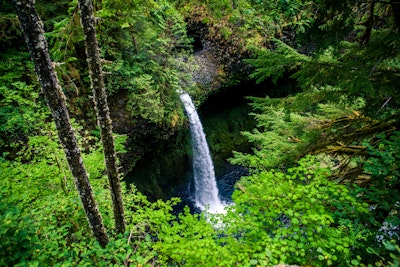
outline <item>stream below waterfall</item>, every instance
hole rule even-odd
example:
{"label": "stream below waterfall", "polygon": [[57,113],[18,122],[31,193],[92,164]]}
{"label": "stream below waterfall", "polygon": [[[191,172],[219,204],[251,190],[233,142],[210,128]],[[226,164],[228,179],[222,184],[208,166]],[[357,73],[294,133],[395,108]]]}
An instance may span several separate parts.
{"label": "stream below waterfall", "polygon": [[[221,175],[216,177],[217,187],[218,187],[220,200],[224,203],[228,203],[228,204],[232,202],[231,197],[234,190],[234,186],[237,181],[242,177],[248,175],[248,170],[241,166],[236,166],[227,164],[225,173]],[[179,197],[182,201],[174,207],[174,213],[178,214],[182,212],[185,206],[189,206],[191,213],[200,213],[202,210],[195,205],[194,193],[195,191],[193,178],[192,174],[188,179],[187,183],[180,185],[175,187],[172,197]]]}

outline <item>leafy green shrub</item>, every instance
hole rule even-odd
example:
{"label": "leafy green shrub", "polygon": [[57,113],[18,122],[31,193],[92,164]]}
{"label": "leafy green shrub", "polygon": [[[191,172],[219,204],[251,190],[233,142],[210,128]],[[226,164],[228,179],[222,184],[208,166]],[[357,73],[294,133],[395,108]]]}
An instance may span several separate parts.
{"label": "leafy green shrub", "polygon": [[226,222],[227,230],[241,246],[241,250],[251,256],[245,262],[266,266],[284,262],[315,266],[349,266],[353,257],[352,250],[356,246],[370,234],[362,225],[358,224],[355,219],[368,213],[367,205],[358,203],[356,199],[349,194],[349,190],[344,186],[331,182],[325,178],[330,174],[328,170],[319,166],[313,158],[306,158],[299,161],[299,166],[289,169],[286,173],[274,170],[261,172],[242,179],[237,185],[237,189],[233,195],[235,205],[230,208]]}
{"label": "leafy green shrub", "polygon": [[35,231],[36,231],[35,227],[32,225],[32,221],[29,217],[25,215],[11,203],[7,202],[7,200],[3,198],[3,192],[1,192],[0,199],[0,240],[1,238],[0,247],[0,266],[9,266],[28,261],[35,249],[37,240]]}
{"label": "leafy green shrub", "polygon": [[163,266],[181,266],[185,265],[190,266],[202,265],[213,266],[234,266],[237,255],[231,253],[229,247],[221,245],[222,241],[213,227],[213,225],[204,218],[199,215],[191,215],[187,207],[184,213],[180,214],[178,220],[172,221],[171,223],[162,225],[158,234],[159,241],[153,247],[159,254],[158,262]]}
{"label": "leafy green shrub", "polygon": [[44,107],[42,100],[39,96],[39,90],[33,76],[33,67],[28,54],[23,52],[8,51],[0,54],[0,143],[0,153],[11,150],[15,143],[20,142],[40,129],[44,124],[43,122],[49,114]]}

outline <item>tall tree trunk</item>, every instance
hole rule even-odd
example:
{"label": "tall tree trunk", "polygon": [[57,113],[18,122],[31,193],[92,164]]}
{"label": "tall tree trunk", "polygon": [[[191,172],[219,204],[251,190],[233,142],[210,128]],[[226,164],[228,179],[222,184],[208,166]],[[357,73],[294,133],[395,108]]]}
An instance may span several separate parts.
{"label": "tall tree trunk", "polygon": [[390,0],[391,5],[392,9],[396,24],[398,30],[400,30],[400,1],[398,0]]}
{"label": "tall tree trunk", "polygon": [[24,34],[26,43],[32,59],[44,94],[56,125],[59,137],[64,149],[70,169],[73,175],[75,184],[79,193],[83,207],[94,235],[101,246],[105,247],[109,240],[107,234],[103,225],[103,221],[96,202],[94,198],[88,176],[83,164],[79,147],[70,123],[69,115],[66,106],[65,97],[60,86],[48,51],[47,42],[44,35],[44,27],[36,11],[33,0],[13,0],[14,5]]}
{"label": "tall tree trunk", "polygon": [[366,28],[364,33],[361,37],[359,41],[359,43],[365,47],[367,46],[370,40],[371,36],[372,28],[374,24],[374,14],[375,2],[371,2],[370,4],[369,2],[369,15],[367,19],[364,23],[362,23]]}
{"label": "tall tree trunk", "polygon": [[100,128],[100,132],[104,150],[106,167],[110,186],[113,205],[114,218],[116,230],[119,233],[123,233],[125,229],[124,208],[116,161],[116,158],[114,146],[114,141],[112,133],[112,127],[106,93],[101,64],[101,60],[95,27],[95,20],[92,1],[88,0],[79,0],[78,3],[81,15],[81,24],[83,28],[85,39],[86,54],[88,63],[92,89],[94,97],[98,123]]}

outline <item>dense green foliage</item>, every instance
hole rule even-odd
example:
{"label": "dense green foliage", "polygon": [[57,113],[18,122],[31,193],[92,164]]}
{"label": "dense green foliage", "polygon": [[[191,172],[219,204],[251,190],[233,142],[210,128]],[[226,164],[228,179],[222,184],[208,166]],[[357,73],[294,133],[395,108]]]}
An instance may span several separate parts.
{"label": "dense green foliage", "polygon": [[[33,164],[2,162],[2,203],[7,203],[7,208],[2,206],[2,239],[13,243],[4,243],[8,249],[1,251],[6,262],[54,265],[61,262],[67,265],[103,264],[107,265],[111,262],[121,265],[125,262],[140,264],[180,265],[185,264],[191,266],[206,262],[212,266],[256,265],[269,266],[283,261],[318,266],[355,266],[368,259],[369,255],[362,251],[366,249],[365,241],[374,233],[363,225],[371,215],[366,204],[358,201],[347,187],[327,180],[330,171],[317,165],[313,157],[300,161],[300,165],[283,172],[274,170],[262,172],[241,180],[233,197],[235,205],[231,206],[227,215],[215,220],[209,215],[207,220],[191,214],[187,210],[176,219],[171,213],[172,206],[176,201],[150,203],[137,191],[125,192],[127,207],[128,231],[125,236],[114,236],[105,250],[92,239],[76,194],[68,174],[62,172],[56,163],[65,164],[61,150],[45,137],[47,145],[41,144],[41,148],[47,147],[46,153]],[[106,187],[106,181],[102,176],[102,157],[97,148],[84,157],[96,195],[100,201],[99,205],[109,229],[112,224],[110,200]],[[61,156],[58,161],[50,161],[45,155]],[[32,148],[40,141],[32,141]],[[354,254],[356,250],[360,255]]]}
{"label": "dense green foliage", "polygon": [[314,266],[339,265],[351,265],[350,261],[355,259],[357,255],[352,255],[351,250],[361,245],[360,243],[370,234],[357,219],[368,214],[367,205],[358,203],[356,199],[350,196],[349,191],[345,186],[330,182],[326,178],[329,174],[327,169],[322,168],[314,163],[314,159],[307,158],[299,162],[299,167],[289,169],[286,173],[273,170],[259,173],[243,179],[238,184],[239,190],[235,192],[233,199],[236,205],[232,207],[232,222],[230,222],[232,234],[238,235],[238,241],[242,243],[242,248],[263,265],[270,265],[285,262]]}
{"label": "dense green foliage", "polygon": [[[399,266],[400,161],[399,104],[400,37],[395,4],[368,1],[296,0],[268,1],[249,0],[221,1],[214,0],[198,1],[96,1],[97,27],[108,93],[116,99],[122,98],[134,123],[148,123],[167,133],[185,125],[184,114],[176,91],[184,89],[200,100],[209,93],[194,84],[191,77],[191,42],[186,29],[187,23],[208,28],[208,38],[225,47],[229,56],[239,53],[254,56],[245,62],[253,67],[251,78],[258,82],[290,79],[296,83],[295,94],[280,98],[250,98],[251,117],[240,118],[240,112],[224,113],[208,120],[207,127],[212,151],[219,155],[218,164],[248,140],[252,148],[252,153],[236,152],[230,162],[248,167],[250,174],[237,182],[231,203],[224,214],[192,214],[187,208],[177,216],[173,211],[178,199],[150,202],[132,184],[123,191],[126,210],[127,232],[118,235],[112,231],[112,210],[101,146],[93,126],[94,115],[85,60],[82,31],[80,27],[76,1],[35,1],[46,28],[52,56],[71,112],[91,184],[111,240],[104,249],[93,239],[53,124],[46,108],[10,1],[0,0],[0,26],[2,33],[0,50],[0,266],[35,266],[271,266],[282,262],[310,266]],[[116,144],[119,156],[125,153],[127,136],[116,135]],[[143,176],[142,181],[152,188],[154,179]],[[242,136],[235,136],[232,129],[243,129]],[[177,153],[186,153],[181,143]],[[173,164],[177,157],[171,157],[167,161]],[[176,138],[179,142],[187,138]]]}
{"label": "dense green foliage", "polygon": [[32,70],[33,67],[28,54],[23,52],[9,51],[8,53],[0,54],[1,63],[0,68],[0,121],[1,125],[0,130],[0,147],[10,149],[14,144],[17,145],[19,141],[25,141],[29,135],[40,129],[46,116],[46,112],[43,109],[43,105],[42,101],[39,97],[39,89],[35,81]]}
{"label": "dense green foliage", "polygon": [[[126,1],[103,1],[99,14],[103,22],[100,25],[100,33],[103,38],[102,42],[109,44],[104,51],[104,58],[113,62],[105,68],[113,73],[107,77],[107,88],[113,92],[124,89],[129,91],[129,99],[128,108],[136,118],[138,116],[158,124],[165,124],[174,126],[178,123],[177,110],[179,106],[176,97],[176,90],[183,90],[182,85],[186,86],[189,80],[184,71],[189,69],[183,59],[188,56],[189,46],[189,40],[186,35],[185,24],[181,15],[166,1],[146,1],[133,3],[127,7]],[[121,55],[120,51],[125,51]]]}

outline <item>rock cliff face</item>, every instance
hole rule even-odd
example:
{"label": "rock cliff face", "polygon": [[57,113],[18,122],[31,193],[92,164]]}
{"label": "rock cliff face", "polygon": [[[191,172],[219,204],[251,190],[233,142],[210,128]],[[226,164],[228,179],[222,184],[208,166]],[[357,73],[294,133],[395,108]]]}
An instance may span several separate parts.
{"label": "rock cliff face", "polygon": [[195,81],[203,88],[210,91],[217,90],[232,83],[232,80],[242,79],[246,79],[250,70],[248,65],[242,60],[251,56],[243,47],[238,37],[233,34],[228,37],[224,37],[220,29],[206,24],[202,22],[202,18],[193,14],[188,21],[188,35],[195,39],[194,46],[194,62],[197,66],[193,76]]}
{"label": "rock cliff face", "polygon": [[224,75],[223,66],[219,63],[215,57],[215,55],[204,47],[201,51],[196,51],[193,57],[194,70],[193,73],[193,79],[202,89],[206,90],[210,90],[219,88],[223,82]]}

